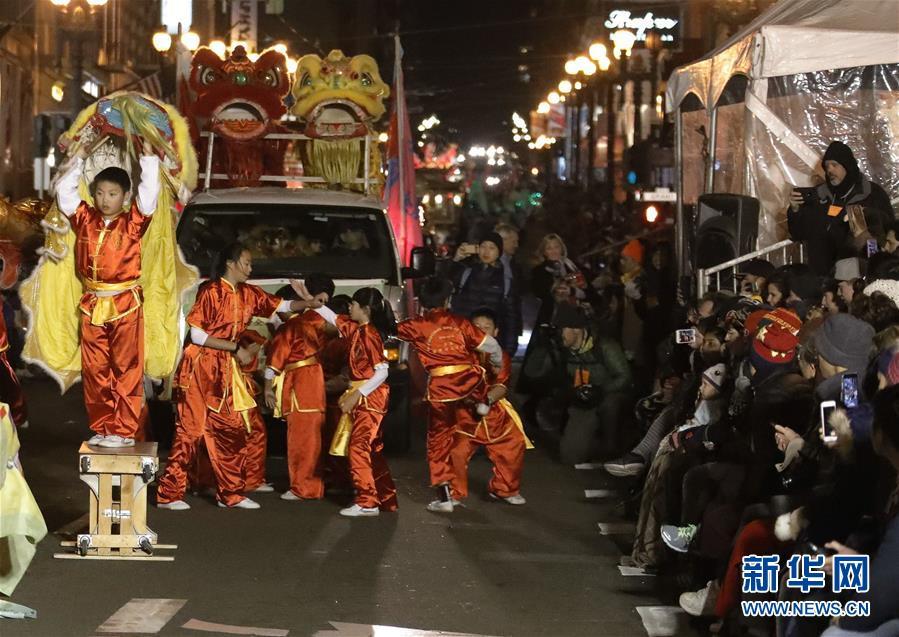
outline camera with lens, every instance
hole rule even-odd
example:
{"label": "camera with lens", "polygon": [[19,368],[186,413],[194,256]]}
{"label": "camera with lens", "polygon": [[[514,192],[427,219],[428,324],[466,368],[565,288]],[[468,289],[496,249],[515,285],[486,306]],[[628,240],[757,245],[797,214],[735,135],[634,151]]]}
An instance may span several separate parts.
{"label": "camera with lens", "polygon": [[601,397],[601,390],[597,385],[585,384],[574,388],[573,394],[574,400],[580,407],[594,407],[599,404]]}

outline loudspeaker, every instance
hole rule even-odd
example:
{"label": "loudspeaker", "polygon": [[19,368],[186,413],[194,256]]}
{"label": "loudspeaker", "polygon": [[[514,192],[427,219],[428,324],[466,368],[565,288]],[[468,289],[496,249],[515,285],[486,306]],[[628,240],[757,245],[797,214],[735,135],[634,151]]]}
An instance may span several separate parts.
{"label": "loudspeaker", "polygon": [[708,268],[737,257],[755,251],[758,233],[758,220],[760,205],[756,198],[733,194],[711,193],[699,196],[694,249],[694,266],[698,268]]}

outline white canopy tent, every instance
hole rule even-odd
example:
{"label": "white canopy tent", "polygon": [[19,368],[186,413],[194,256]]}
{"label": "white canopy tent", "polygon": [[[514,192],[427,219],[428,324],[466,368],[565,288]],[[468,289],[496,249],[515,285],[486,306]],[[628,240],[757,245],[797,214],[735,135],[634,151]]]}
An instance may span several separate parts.
{"label": "white canopy tent", "polygon": [[692,205],[700,192],[732,192],[750,194],[760,198],[759,243],[762,248],[785,237],[784,213],[791,185],[811,185],[822,154],[831,139],[840,139],[852,146],[864,172],[885,188],[894,200],[899,198],[899,0],[781,0],[723,45],[696,62],[676,69],[668,80],[667,109],[677,113],[677,151],[680,179],[678,246],[683,256],[684,236],[683,204]]}

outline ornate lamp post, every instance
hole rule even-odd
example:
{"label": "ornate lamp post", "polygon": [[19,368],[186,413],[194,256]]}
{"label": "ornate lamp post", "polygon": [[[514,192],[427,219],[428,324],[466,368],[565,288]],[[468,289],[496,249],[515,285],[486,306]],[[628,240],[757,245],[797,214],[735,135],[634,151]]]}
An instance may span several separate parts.
{"label": "ornate lamp post", "polygon": [[83,109],[82,91],[84,68],[84,46],[93,36],[95,30],[94,17],[98,10],[107,4],[108,0],[50,0],[51,4],[58,10],[57,16],[60,30],[69,46],[72,63],[72,78],[69,92],[73,119]]}

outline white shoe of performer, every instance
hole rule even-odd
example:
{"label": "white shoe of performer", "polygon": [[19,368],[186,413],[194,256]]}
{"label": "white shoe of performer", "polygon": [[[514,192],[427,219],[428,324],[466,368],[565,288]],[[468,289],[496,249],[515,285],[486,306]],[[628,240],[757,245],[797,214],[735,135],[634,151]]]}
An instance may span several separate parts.
{"label": "white shoe of performer", "polygon": [[433,512],[452,513],[454,508],[454,504],[452,501],[448,501],[434,500],[427,505],[427,510]]}
{"label": "white shoe of performer", "polygon": [[168,503],[157,503],[157,508],[164,509],[179,511],[183,510],[187,510],[191,508],[189,504],[182,500],[178,500]]}
{"label": "white shoe of performer", "polygon": [[219,501],[218,506],[222,508],[254,509],[258,509],[261,508],[261,505],[253,500],[245,497],[234,505],[229,506]]}
{"label": "white shoe of performer", "polygon": [[98,446],[100,442],[104,441],[106,437],[100,434],[96,434],[86,441],[89,446]]}
{"label": "white shoe of performer", "polygon": [[378,508],[370,508],[362,507],[358,504],[354,504],[349,507],[345,508],[340,511],[340,516],[351,517],[359,517],[378,516],[380,512]]}
{"label": "white shoe of performer", "polygon": [[105,439],[97,443],[97,446],[108,448],[120,448],[131,447],[135,445],[135,440],[132,438],[126,438],[115,435],[106,436]]}
{"label": "white shoe of performer", "polygon": [[254,493],[269,493],[274,492],[274,487],[269,483],[263,483],[253,490]]}

